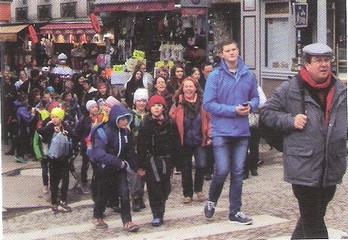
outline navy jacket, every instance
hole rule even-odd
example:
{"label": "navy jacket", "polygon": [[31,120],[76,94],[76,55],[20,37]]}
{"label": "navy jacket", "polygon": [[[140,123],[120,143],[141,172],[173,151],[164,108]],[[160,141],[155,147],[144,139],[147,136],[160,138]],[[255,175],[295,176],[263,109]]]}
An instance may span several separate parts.
{"label": "navy jacket", "polygon": [[128,162],[131,168],[135,171],[138,169],[137,164],[136,157],[134,149],[132,136],[129,129],[120,129],[117,124],[118,119],[124,117],[128,117],[128,123],[132,122],[132,115],[125,107],[118,105],[114,105],[111,109],[108,122],[102,127],[104,131],[107,138],[106,140],[98,134],[98,130],[95,134],[93,147],[95,152],[95,158],[97,159],[97,163],[115,170],[121,169],[120,168],[123,160]]}

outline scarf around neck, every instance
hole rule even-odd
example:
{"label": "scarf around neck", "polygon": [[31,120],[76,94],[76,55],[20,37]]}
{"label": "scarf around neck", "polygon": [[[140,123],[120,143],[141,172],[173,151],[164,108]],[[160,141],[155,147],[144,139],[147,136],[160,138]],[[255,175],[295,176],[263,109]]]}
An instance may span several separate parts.
{"label": "scarf around neck", "polygon": [[321,103],[320,105],[323,107],[325,116],[325,122],[327,126],[329,122],[329,114],[331,107],[334,94],[334,90],[335,88],[332,81],[332,74],[330,73],[326,80],[322,83],[318,83],[314,81],[308,72],[303,66],[300,70],[300,74],[301,78],[304,82],[308,84],[312,91],[319,99]]}

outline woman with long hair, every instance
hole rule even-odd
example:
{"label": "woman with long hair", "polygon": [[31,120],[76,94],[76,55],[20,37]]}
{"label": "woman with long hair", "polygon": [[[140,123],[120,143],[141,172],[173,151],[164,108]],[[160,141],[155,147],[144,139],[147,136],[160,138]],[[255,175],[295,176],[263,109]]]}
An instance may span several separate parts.
{"label": "woman with long hair", "polygon": [[[182,180],[183,194],[184,196],[183,203],[187,204],[192,202],[194,192],[196,193],[197,201],[202,202],[206,200],[203,192],[203,186],[206,161],[207,161],[206,146],[211,144],[210,135],[210,123],[209,114],[204,110],[202,105],[203,97],[203,93],[197,81],[190,77],[184,79],[174,97],[174,103],[169,114],[172,120],[176,122],[180,137],[182,148]],[[194,181],[192,174],[192,156],[194,156],[195,162],[195,170]]]}

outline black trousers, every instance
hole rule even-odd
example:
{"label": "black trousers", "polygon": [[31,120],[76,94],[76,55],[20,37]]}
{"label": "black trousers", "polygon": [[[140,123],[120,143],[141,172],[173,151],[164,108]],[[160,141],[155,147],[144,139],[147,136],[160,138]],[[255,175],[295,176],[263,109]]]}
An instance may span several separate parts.
{"label": "black trousers", "polygon": [[103,214],[106,208],[107,202],[110,197],[110,193],[117,192],[120,198],[121,202],[121,217],[123,224],[132,221],[130,210],[130,201],[128,185],[127,180],[127,173],[125,169],[117,171],[113,170],[104,170],[98,167],[96,173],[95,179],[96,183],[96,193],[94,210],[93,214],[94,218],[103,218]]}
{"label": "black trousers", "polygon": [[291,238],[294,239],[328,239],[328,234],[324,219],[325,214],[328,203],[332,200],[336,190],[336,185],[325,188],[319,188],[293,184],[292,186],[295,197],[298,199],[300,213],[300,217]]}
{"label": "black trousers", "polygon": [[172,171],[170,168],[166,169],[166,173],[164,175],[162,171],[163,169],[160,167],[156,168],[159,175],[159,181],[157,181],[152,168],[150,166],[146,173],[145,178],[146,183],[149,197],[149,202],[152,213],[154,218],[163,218],[165,210],[165,204],[171,191],[171,184],[170,179],[171,171]]}
{"label": "black trousers", "polygon": [[87,153],[86,154],[87,148],[83,147],[81,149],[82,162],[81,171],[81,182],[82,184],[86,184],[88,181],[87,177],[87,173],[89,168],[89,164],[90,162]]}
{"label": "black trousers", "polygon": [[61,190],[61,201],[66,202],[67,200],[68,191],[69,183],[69,162],[67,158],[61,159],[50,159],[49,157],[49,163],[50,161],[49,167],[50,181],[51,199],[51,203],[53,204],[57,204],[59,203],[57,199],[58,195],[59,184],[61,180],[62,181]]}

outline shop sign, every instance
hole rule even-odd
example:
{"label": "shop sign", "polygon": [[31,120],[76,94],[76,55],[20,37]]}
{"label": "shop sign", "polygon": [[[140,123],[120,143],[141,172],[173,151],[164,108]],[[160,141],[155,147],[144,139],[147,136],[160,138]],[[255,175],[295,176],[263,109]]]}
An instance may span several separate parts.
{"label": "shop sign", "polygon": [[38,39],[37,34],[33,26],[31,25],[29,25],[28,28],[29,34],[31,39],[34,44],[38,43]]}
{"label": "shop sign", "polygon": [[133,58],[141,61],[145,58],[145,52],[138,50],[134,50],[133,53]]}
{"label": "shop sign", "polygon": [[125,70],[125,65],[113,65],[113,69],[112,67],[113,72],[124,72]]}
{"label": "shop sign", "polygon": [[101,31],[100,25],[98,19],[94,13],[91,13],[90,16],[91,23],[93,27],[96,32],[96,33],[100,33]]}
{"label": "shop sign", "polygon": [[182,7],[210,7],[211,5],[211,1],[209,0],[181,0],[180,4],[181,4]]}
{"label": "shop sign", "polygon": [[308,23],[308,4],[306,3],[293,3],[293,10],[295,17],[295,27],[298,28],[307,27]]}

